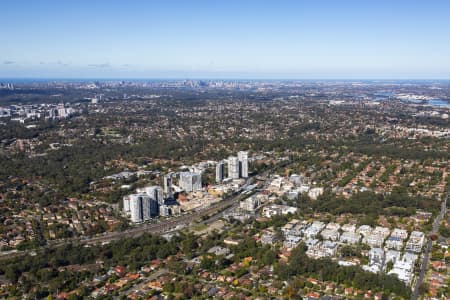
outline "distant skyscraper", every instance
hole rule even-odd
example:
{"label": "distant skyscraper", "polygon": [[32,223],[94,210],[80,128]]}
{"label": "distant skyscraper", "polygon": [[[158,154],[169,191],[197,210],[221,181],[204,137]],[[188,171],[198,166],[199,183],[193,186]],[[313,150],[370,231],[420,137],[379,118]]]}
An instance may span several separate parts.
{"label": "distant skyscraper", "polygon": [[249,177],[248,176],[248,152],[244,151],[241,151],[239,152],[238,153],[239,167],[239,171],[240,177],[245,178]]}
{"label": "distant skyscraper", "polygon": [[228,177],[232,178],[233,179],[238,179],[239,177],[239,162],[238,157],[232,156],[231,155],[228,159]]}
{"label": "distant skyscraper", "polygon": [[224,177],[225,169],[223,161],[221,161],[216,164],[216,183],[221,183],[223,181]]}
{"label": "distant skyscraper", "polygon": [[201,174],[189,172],[181,172],[180,175],[180,179],[179,184],[181,188],[187,192],[190,192],[199,190],[202,188],[201,181]]}

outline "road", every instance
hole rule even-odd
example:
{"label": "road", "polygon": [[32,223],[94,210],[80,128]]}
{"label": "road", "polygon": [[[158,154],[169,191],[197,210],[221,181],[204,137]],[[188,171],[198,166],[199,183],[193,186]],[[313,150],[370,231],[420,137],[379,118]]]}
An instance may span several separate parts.
{"label": "road", "polygon": [[419,299],[420,293],[420,288],[425,278],[428,266],[429,258],[432,246],[431,235],[438,233],[438,230],[442,220],[446,213],[447,209],[446,207],[447,199],[441,203],[441,210],[439,214],[434,221],[432,231],[429,236],[427,241],[426,248],[423,258],[422,263],[421,270],[415,285],[411,299],[415,300]]}

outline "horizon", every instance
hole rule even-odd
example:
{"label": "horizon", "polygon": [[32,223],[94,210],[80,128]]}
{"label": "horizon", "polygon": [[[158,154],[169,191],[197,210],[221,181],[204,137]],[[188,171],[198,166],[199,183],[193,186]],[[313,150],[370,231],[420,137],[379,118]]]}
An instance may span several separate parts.
{"label": "horizon", "polygon": [[450,2],[441,0],[429,3],[401,0],[393,2],[385,0],[369,3],[353,0],[340,2],[325,0],[312,3],[308,1],[263,2],[252,0],[217,3],[201,0],[186,2],[177,0],[165,1],[132,1],[128,2],[99,0],[92,3],[88,1],[66,2],[47,0],[39,2],[20,0],[3,4],[0,14],[0,26],[7,29],[2,33],[5,44],[0,50],[0,78],[175,78],[198,79],[202,78],[227,79],[337,79],[428,80],[450,80],[450,40],[445,38],[450,27]]}
{"label": "horizon", "polygon": [[50,77],[13,77],[9,78],[5,77],[0,77],[0,82],[32,82],[63,81],[71,82],[78,81],[180,81],[184,80],[211,81],[252,81],[285,82],[328,82],[333,81],[337,82],[341,81],[346,82],[354,82],[358,81],[367,82],[431,82],[429,83],[438,82],[450,82],[450,78],[269,78],[271,77],[264,78],[250,77],[246,78],[240,77],[168,77],[143,77],[139,78],[127,77]]}

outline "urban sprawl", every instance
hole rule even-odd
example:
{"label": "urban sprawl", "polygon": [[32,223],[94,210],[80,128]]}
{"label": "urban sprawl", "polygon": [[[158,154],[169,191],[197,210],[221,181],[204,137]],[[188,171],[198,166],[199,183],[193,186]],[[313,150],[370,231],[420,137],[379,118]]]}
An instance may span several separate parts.
{"label": "urban sprawl", "polygon": [[450,82],[444,81],[301,81],[169,80],[99,81],[14,81],[0,84],[0,255],[0,297],[7,299],[83,299],[450,299],[450,214],[448,210],[450,147]]}

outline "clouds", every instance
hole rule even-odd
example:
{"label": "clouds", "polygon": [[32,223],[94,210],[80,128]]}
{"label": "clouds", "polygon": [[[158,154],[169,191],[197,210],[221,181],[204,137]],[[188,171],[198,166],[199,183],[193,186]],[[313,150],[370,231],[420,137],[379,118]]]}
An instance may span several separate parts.
{"label": "clouds", "polygon": [[6,65],[10,65],[15,64],[15,61],[5,60],[4,63]]}

